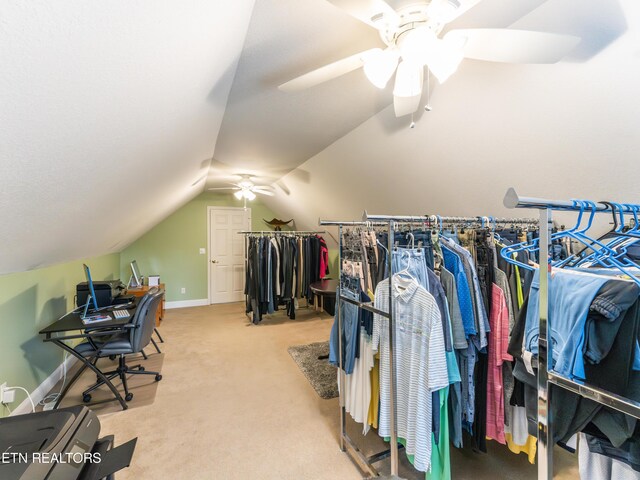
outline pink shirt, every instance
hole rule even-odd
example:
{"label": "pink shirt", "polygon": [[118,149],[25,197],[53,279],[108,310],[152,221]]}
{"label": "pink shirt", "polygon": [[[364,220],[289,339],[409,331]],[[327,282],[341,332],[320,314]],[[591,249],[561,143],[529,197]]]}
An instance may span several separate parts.
{"label": "pink shirt", "polygon": [[506,444],[505,435],[504,415],[505,409],[504,401],[502,367],[503,361],[512,361],[513,357],[507,353],[507,349],[509,341],[509,316],[506,298],[503,291],[496,284],[492,284],[491,295],[491,312],[489,320],[491,330],[489,334],[488,351],[487,396],[487,415],[486,436],[503,444]]}

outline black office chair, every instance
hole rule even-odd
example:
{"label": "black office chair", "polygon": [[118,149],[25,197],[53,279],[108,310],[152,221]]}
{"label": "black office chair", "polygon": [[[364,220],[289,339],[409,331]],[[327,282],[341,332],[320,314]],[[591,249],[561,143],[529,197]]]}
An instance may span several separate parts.
{"label": "black office chair", "polygon": [[[155,325],[155,315],[162,299],[163,291],[158,289],[152,289],[142,298],[134,314],[131,331],[128,333],[116,335],[105,342],[100,343],[90,340],[77,346],[76,350],[86,357],[95,357],[95,361],[100,358],[118,356],[119,362],[116,370],[103,373],[110,380],[119,376],[124,388],[126,401],[130,401],[133,397],[133,393],[129,392],[127,381],[127,374],[136,374],[155,375],[155,381],[161,381],[162,375],[158,372],[146,371],[144,367],[140,365],[129,367],[125,360],[126,355],[141,353],[143,348],[149,344]],[[90,393],[103,385],[105,381],[101,380],[83,392],[83,400],[86,404],[91,401]]]}

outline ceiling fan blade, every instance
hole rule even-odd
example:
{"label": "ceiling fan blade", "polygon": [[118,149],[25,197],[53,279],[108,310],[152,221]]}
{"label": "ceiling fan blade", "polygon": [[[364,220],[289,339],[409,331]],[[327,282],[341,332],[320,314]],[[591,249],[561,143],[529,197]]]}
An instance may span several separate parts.
{"label": "ceiling fan blade", "polygon": [[385,24],[390,25],[397,25],[399,21],[399,17],[390,5],[383,0],[327,0],[333,5],[343,10],[355,18],[377,29],[382,28]]}
{"label": "ceiling fan blade", "polygon": [[241,188],[237,187],[211,187],[213,188],[208,188],[206,189],[210,191],[217,190],[230,190],[234,191],[237,190],[241,190]]}
{"label": "ceiling fan blade", "polygon": [[428,17],[436,19],[439,23],[446,24],[459,17],[465,13],[480,2],[482,0],[432,0],[427,9],[427,13]]}
{"label": "ceiling fan blade", "polygon": [[269,190],[264,190],[260,188],[254,188],[251,190],[255,193],[261,194],[269,196],[273,196],[275,195],[274,192],[273,192]]}
{"label": "ceiling fan blade", "polygon": [[289,81],[277,87],[282,91],[289,92],[303,90],[346,74],[363,66],[366,58],[370,55],[380,50],[379,48],[374,48],[345,58],[319,68]]}
{"label": "ceiling fan blade", "polygon": [[406,61],[402,61],[397,67],[395,83],[393,92],[394,96],[394,110],[397,118],[398,117],[413,113],[419,108],[420,101],[422,94],[424,68],[422,65]]}
{"label": "ceiling fan blade", "polygon": [[419,109],[420,103],[421,95],[417,95],[412,97],[402,97],[394,95],[394,110],[396,117],[400,117],[406,115],[411,114],[415,112]]}
{"label": "ceiling fan blade", "polygon": [[254,188],[262,189],[267,190],[275,190],[275,188],[271,185],[255,185]]}
{"label": "ceiling fan blade", "polygon": [[515,63],[544,64],[557,63],[580,43],[580,38],[570,35],[520,30],[504,29],[460,29],[448,32],[444,38],[449,39],[455,38],[466,39],[464,46],[464,57],[473,59],[496,62]]}

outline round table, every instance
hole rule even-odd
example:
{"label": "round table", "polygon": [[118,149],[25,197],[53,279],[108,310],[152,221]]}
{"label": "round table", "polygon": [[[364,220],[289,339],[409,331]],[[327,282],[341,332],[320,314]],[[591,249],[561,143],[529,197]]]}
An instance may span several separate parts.
{"label": "round table", "polygon": [[335,297],[338,285],[338,281],[333,279],[324,279],[313,283],[309,285],[310,290],[314,293],[314,308],[316,311],[320,311],[324,310],[324,297]]}

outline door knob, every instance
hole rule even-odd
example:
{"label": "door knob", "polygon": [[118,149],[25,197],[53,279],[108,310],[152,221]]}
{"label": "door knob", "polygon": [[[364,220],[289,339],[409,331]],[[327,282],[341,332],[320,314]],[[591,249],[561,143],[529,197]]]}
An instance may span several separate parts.
{"label": "door knob", "polygon": [[212,260],[212,264],[213,262],[214,264],[219,262],[216,260]]}

